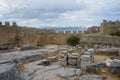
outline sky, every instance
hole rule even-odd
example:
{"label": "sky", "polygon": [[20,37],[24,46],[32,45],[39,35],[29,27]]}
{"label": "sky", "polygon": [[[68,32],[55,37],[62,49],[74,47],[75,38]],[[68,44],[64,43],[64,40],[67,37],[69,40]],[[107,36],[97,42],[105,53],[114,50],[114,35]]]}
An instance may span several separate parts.
{"label": "sky", "polygon": [[116,20],[120,20],[120,0],[0,0],[0,22],[1,20],[4,24],[5,21],[11,21],[9,22],[16,21],[18,25],[24,26],[35,27],[40,28],[38,27],[51,26],[55,26],[60,27],[60,26],[64,27],[71,26],[84,26],[89,27],[95,25],[100,25],[100,23],[104,20],[110,20],[114,21]]}

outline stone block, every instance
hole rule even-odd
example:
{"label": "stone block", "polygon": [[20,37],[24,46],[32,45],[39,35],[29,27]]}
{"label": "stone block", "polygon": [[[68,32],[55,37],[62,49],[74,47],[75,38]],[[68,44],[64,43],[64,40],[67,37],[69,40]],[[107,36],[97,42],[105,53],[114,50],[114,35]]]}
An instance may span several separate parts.
{"label": "stone block", "polygon": [[54,56],[52,57],[48,57],[48,60],[52,62],[57,62],[58,60],[58,56]]}
{"label": "stone block", "polygon": [[78,53],[73,53],[68,55],[68,59],[75,59],[79,58],[79,57]]}
{"label": "stone block", "polygon": [[76,66],[77,64],[77,59],[69,59],[68,62],[69,65]]}
{"label": "stone block", "polygon": [[91,61],[91,56],[89,55],[82,55],[81,57],[81,61]]}
{"label": "stone block", "polygon": [[68,54],[68,52],[67,51],[63,51],[62,50],[61,55],[67,56]]}
{"label": "stone block", "polygon": [[80,76],[81,74],[81,70],[80,69],[72,68],[63,68],[59,69],[57,74],[61,77],[66,78],[76,76],[74,75]]}
{"label": "stone block", "polygon": [[79,80],[105,80],[105,77],[103,76],[97,76],[95,75],[93,76],[84,75],[80,77]]}
{"label": "stone block", "polygon": [[90,61],[86,62],[85,61],[81,61],[81,67],[82,69],[86,69],[86,66],[90,65]]}
{"label": "stone block", "polygon": [[24,80],[23,76],[22,78],[21,75],[18,69],[17,65],[13,64],[1,64],[0,67],[0,80]]}
{"label": "stone block", "polygon": [[68,57],[67,59],[67,56],[62,57],[61,59],[61,56],[59,60],[66,61],[67,61]]}
{"label": "stone block", "polygon": [[67,66],[67,62],[63,60],[59,60],[59,64],[63,66]]}
{"label": "stone block", "polygon": [[77,60],[77,68],[81,68],[81,59],[79,57]]}

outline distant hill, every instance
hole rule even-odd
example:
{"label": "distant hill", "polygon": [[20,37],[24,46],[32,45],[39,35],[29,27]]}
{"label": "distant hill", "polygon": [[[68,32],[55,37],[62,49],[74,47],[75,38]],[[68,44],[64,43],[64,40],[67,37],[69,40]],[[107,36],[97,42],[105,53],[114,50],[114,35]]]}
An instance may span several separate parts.
{"label": "distant hill", "polygon": [[80,26],[81,27],[76,26],[74,27],[43,27],[39,29],[52,29],[60,31],[71,31],[69,30],[78,31],[83,31],[87,29],[86,27]]}

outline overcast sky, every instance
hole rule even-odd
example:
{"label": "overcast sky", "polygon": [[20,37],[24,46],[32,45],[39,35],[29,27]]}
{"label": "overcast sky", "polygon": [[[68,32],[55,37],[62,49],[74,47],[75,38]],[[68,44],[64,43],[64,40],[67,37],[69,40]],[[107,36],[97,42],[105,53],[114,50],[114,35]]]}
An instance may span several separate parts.
{"label": "overcast sky", "polygon": [[20,25],[36,27],[47,26],[86,26],[99,25],[102,21],[103,19],[108,20],[113,20],[111,21],[120,20],[120,0],[0,0],[0,21],[4,22],[7,21],[11,21],[9,22],[15,21]]}

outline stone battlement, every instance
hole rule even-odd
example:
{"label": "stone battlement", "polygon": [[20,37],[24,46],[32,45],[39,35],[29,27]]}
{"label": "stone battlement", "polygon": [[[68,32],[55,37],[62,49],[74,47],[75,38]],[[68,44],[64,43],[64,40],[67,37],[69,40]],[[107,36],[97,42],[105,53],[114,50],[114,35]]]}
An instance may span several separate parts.
{"label": "stone battlement", "polygon": [[75,31],[69,30],[71,31],[54,31],[58,34],[82,34],[82,31]]}
{"label": "stone battlement", "polygon": [[120,21],[118,20],[114,21],[108,20],[110,21],[104,20],[103,19],[103,23],[107,24],[105,23],[109,24],[107,23],[111,24],[115,24],[120,23]]}
{"label": "stone battlement", "polygon": [[0,27],[17,27],[17,26],[16,22],[12,22],[12,24],[9,23],[11,22],[5,21],[4,26],[2,22],[0,22]]}

